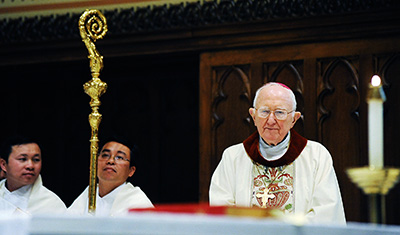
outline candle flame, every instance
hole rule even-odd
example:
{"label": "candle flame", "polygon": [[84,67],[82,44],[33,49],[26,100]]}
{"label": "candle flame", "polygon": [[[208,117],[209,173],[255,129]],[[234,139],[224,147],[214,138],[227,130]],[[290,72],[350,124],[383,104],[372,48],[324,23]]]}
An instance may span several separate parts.
{"label": "candle flame", "polygon": [[381,85],[381,79],[378,75],[374,75],[371,80],[371,82],[372,86],[376,87]]}

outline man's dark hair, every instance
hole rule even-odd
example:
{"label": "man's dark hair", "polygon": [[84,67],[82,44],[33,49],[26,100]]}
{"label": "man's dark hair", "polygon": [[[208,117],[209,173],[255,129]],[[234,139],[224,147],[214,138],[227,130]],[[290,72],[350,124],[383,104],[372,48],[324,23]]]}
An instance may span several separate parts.
{"label": "man's dark hair", "polygon": [[12,147],[15,146],[21,145],[34,143],[38,145],[40,149],[40,146],[38,142],[38,141],[32,138],[27,136],[16,135],[8,138],[1,144],[0,151],[0,157],[3,158],[8,164],[8,160],[10,155],[12,151]]}
{"label": "man's dark hair", "polygon": [[106,144],[109,142],[116,142],[121,144],[124,145],[129,148],[130,152],[130,167],[132,166],[136,166],[136,158],[137,160],[140,156],[140,154],[138,146],[134,143],[129,140],[123,136],[117,135],[114,135],[110,136],[101,141],[101,148],[99,148],[99,151],[102,151],[101,150],[104,146]]}

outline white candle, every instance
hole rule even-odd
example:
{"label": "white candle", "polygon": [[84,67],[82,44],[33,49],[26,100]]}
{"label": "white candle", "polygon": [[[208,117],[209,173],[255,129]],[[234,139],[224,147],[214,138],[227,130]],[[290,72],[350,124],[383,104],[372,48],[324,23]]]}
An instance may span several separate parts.
{"label": "white candle", "polygon": [[383,123],[383,103],[385,98],[382,89],[380,76],[374,75],[371,80],[370,94],[372,94],[368,98],[368,121],[369,159],[369,166],[373,168],[382,168],[384,164],[384,150],[383,146],[384,140],[383,132],[384,128]]}

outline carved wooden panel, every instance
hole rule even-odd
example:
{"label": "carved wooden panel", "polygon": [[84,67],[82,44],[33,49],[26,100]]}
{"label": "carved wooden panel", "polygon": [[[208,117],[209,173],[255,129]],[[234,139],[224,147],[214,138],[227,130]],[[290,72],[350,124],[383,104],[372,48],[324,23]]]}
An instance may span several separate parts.
{"label": "carved wooden panel", "polygon": [[219,67],[214,69],[213,85],[212,118],[213,116],[212,130],[213,156],[220,156],[217,158],[213,158],[211,162],[213,168],[215,168],[219,161],[222,154],[223,150],[234,143],[240,143],[254,131],[252,121],[250,116],[248,110],[252,103],[249,76],[249,68],[248,64],[243,66],[239,66]]}
{"label": "carved wooden panel", "polygon": [[319,91],[318,103],[319,119],[318,125],[319,133],[319,140],[330,152],[332,156],[337,176],[342,192],[342,196],[346,212],[347,218],[353,220],[360,217],[358,209],[360,206],[360,192],[349,180],[345,172],[346,168],[350,166],[359,166],[360,160],[360,122],[358,112],[360,101],[358,70],[359,58],[330,58],[328,59],[322,59],[318,61],[318,69],[319,79],[318,77]]}
{"label": "carved wooden panel", "polygon": [[221,158],[224,149],[233,144],[240,143],[252,133],[255,129],[250,116],[248,110],[252,103],[250,83],[251,75],[251,65],[245,65],[219,66],[212,67],[202,64],[201,67],[207,66],[202,71],[200,78],[200,95],[204,97],[200,101],[200,175],[203,176],[199,178],[200,190],[200,201],[208,201],[208,189],[210,182],[211,175]]}

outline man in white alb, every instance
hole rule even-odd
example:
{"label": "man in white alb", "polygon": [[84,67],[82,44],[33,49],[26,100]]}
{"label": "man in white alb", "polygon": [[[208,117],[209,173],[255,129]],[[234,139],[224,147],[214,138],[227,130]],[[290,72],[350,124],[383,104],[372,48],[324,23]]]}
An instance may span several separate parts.
{"label": "man in white alb", "polygon": [[253,106],[249,111],[258,130],[241,143],[227,148],[224,152],[222,158],[213,175],[211,181],[209,195],[210,205],[232,205],[246,207],[256,207],[278,209],[286,214],[297,215],[306,218],[309,223],[327,223],[346,224],[345,215],[339,187],[333,165],[331,156],[327,149],[319,143],[305,139],[296,132],[292,128],[301,115],[296,109],[296,102],[294,94],[290,88],[280,83],[268,83],[258,89],[256,93]]}
{"label": "man in white alb", "polygon": [[37,214],[47,214],[62,213],[66,212],[66,206],[60,198],[50,190],[43,186],[40,174],[42,165],[42,161],[41,150],[37,142],[26,137],[16,136],[10,138],[3,143],[0,152],[0,165],[3,171],[6,172],[6,178],[0,182],[0,212],[6,214],[26,214],[30,215]]}
{"label": "man in white alb", "polygon": [[[152,208],[153,205],[144,192],[139,187],[135,186],[128,182],[126,180],[133,175],[136,169],[133,159],[137,157],[137,146],[129,144],[123,137],[112,137],[107,140],[103,146],[98,157],[97,173],[98,181],[96,200],[96,205],[95,216],[113,216],[126,214],[130,208]],[[68,214],[77,214],[81,215],[88,214],[88,186],[84,191],[72,204],[68,209]]]}

